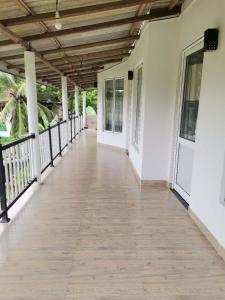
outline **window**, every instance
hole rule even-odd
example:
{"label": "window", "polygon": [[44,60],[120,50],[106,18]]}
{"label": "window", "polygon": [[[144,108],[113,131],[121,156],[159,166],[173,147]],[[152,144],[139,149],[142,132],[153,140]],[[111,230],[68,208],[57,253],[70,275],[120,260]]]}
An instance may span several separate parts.
{"label": "window", "polygon": [[113,85],[113,80],[107,80],[105,83],[105,130],[112,131],[113,109],[114,96]]}
{"label": "window", "polygon": [[187,57],[187,61],[185,79],[183,102],[182,110],[181,123],[180,137],[191,141],[195,142],[196,127],[198,112],[201,84],[202,76],[203,58],[204,54],[203,50],[201,50]]}
{"label": "window", "polygon": [[141,108],[141,97],[142,79],[142,67],[140,67],[137,69],[136,78],[136,85],[135,87],[136,93],[134,101],[134,113],[133,117],[134,121],[133,132],[133,143],[137,148],[139,144],[140,134],[140,126]]}
{"label": "window", "polygon": [[114,79],[106,80],[105,83],[105,124],[104,126],[105,130],[115,132],[122,132],[123,126],[123,109],[124,87],[124,79],[118,78],[120,79]]}

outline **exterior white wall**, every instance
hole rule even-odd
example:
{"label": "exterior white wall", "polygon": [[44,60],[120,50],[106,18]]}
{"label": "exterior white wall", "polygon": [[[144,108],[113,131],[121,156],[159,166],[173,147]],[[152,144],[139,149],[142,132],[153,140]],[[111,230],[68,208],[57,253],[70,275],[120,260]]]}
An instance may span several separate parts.
{"label": "exterior white wall", "polygon": [[[225,20],[224,16],[225,6],[225,0],[187,0],[187,6],[179,19],[153,22],[146,25],[138,42],[128,61],[101,73],[99,79],[98,134],[98,141],[119,146],[124,148],[128,146],[131,161],[140,178],[146,180],[165,180],[170,181],[173,167],[174,131],[177,108],[178,104],[176,93],[179,81],[179,75],[178,68],[182,51],[203,36],[205,30],[209,28],[219,28],[220,32],[219,49],[214,52],[206,53],[204,58],[203,73],[195,148],[195,154],[193,168],[190,207],[223,247],[225,248],[225,140],[225,36]],[[143,80],[141,106],[141,136],[139,152],[134,148],[131,142],[127,146],[126,141],[125,131],[121,138],[115,138],[101,131],[102,120],[101,115],[103,78],[119,76],[123,74],[127,78],[127,71],[135,68],[143,62]],[[129,103],[128,91],[126,89],[124,107]],[[124,127],[126,124],[127,110],[124,108]],[[131,110],[133,101],[131,98]]]}
{"label": "exterior white wall", "polygon": [[[98,142],[104,143],[124,148],[128,148],[130,159],[137,173],[142,180],[169,180],[169,164],[171,155],[171,151],[174,106],[176,91],[177,70],[178,64],[177,60],[178,52],[177,38],[178,32],[177,19],[161,21],[146,24],[141,36],[127,62],[120,64],[100,73],[98,79],[98,89],[99,93],[98,106]],[[103,122],[102,117],[103,102],[104,98],[104,79],[116,77],[114,76],[123,76],[125,80],[124,115],[124,131],[122,135],[103,131],[102,126]],[[130,86],[131,91],[128,98],[128,85],[127,74],[128,70],[135,70],[139,65],[143,65],[142,82],[140,140],[138,149],[132,144],[134,98],[133,89],[134,81],[131,81]],[[130,116],[130,123],[127,125],[127,105],[131,107]],[[126,142],[126,136],[127,126],[129,126],[129,131],[128,146]]]}
{"label": "exterior white wall", "polygon": [[178,19],[173,19],[159,22],[154,22],[149,24],[149,33],[148,58],[146,62],[147,76],[145,79],[146,90],[144,135],[143,156],[143,163],[141,180],[160,180],[169,181],[169,176],[172,140],[173,134],[173,120],[176,95],[176,89],[178,65],[178,43],[177,39],[178,33]]}
{"label": "exterior white wall", "polygon": [[212,1],[208,0],[198,0],[193,2],[182,15],[180,27],[180,49],[183,49],[195,40],[203,35],[204,31],[208,28],[219,28],[220,32],[219,47],[218,51],[205,53],[203,68],[203,74],[198,119],[196,141],[196,148],[194,160],[190,206],[193,211],[206,226],[225,249],[225,207],[222,203],[225,196],[225,166],[224,162],[225,156],[225,61],[224,57],[225,49],[225,20],[224,16],[225,6],[225,1],[221,0]]}

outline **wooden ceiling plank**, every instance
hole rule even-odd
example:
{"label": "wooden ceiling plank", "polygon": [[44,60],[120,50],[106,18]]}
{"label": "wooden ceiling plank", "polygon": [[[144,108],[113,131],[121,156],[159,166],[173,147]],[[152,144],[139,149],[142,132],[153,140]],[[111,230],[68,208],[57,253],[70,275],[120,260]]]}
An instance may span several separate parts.
{"label": "wooden ceiling plank", "polygon": [[96,42],[93,42],[85,44],[76,45],[72,46],[68,46],[61,49],[52,49],[39,52],[42,53],[44,55],[46,55],[56,53],[62,51],[62,50],[67,51],[71,51],[82,50],[91,48],[95,47],[99,47],[104,46],[116,44],[126,42],[132,42],[135,40],[139,39],[141,37],[138,35],[132,35],[134,36],[129,36],[121,38],[117,38],[109,40],[104,40]]}
{"label": "wooden ceiling plank", "polygon": [[[84,44],[76,45],[74,46],[64,47],[60,49],[54,49],[42,51],[39,51],[40,54],[45,55],[50,54],[67,51],[71,51],[88,49],[90,48],[104,46],[109,45],[113,44],[112,45],[124,42],[132,42],[135,40],[139,39],[140,36],[138,35],[133,35],[135,36],[131,36],[120,38],[118,38],[110,40],[103,40],[101,41]],[[0,61],[6,61],[10,60],[23,59],[24,55],[22,54],[14,54],[16,55],[12,55],[0,57]],[[83,54],[78,54],[81,55]]]}
{"label": "wooden ceiling plank", "polygon": [[[136,15],[138,16],[143,15],[146,7],[147,3],[143,2],[145,3],[143,3],[140,5]],[[133,23],[131,26],[130,31],[130,35],[134,34],[136,27],[136,23]],[[149,2],[151,2],[150,0]]]}
{"label": "wooden ceiling plank", "polygon": [[[122,59],[129,56],[131,54],[127,53],[123,53],[123,54],[108,56],[103,57],[95,58],[86,62],[82,64],[78,63],[79,64],[74,64],[73,68],[68,68],[68,66],[66,65],[62,65],[60,70],[63,72],[67,70],[76,69],[83,70],[92,67],[96,67],[100,65],[98,64],[104,65],[105,61],[114,59],[118,59],[118,58]],[[37,69],[37,74],[44,74],[49,72],[49,70],[43,69]]]}
{"label": "wooden ceiling plank", "polygon": [[175,8],[179,3],[179,0],[171,0],[169,4],[169,5],[168,9],[171,10]]}
{"label": "wooden ceiling plank", "polygon": [[[140,0],[121,0],[121,1],[105,3],[98,4],[85,6],[76,8],[68,9],[64,10],[60,10],[60,18],[72,17],[76,16],[89,15],[95,13],[104,12],[112,10],[117,10],[122,8],[126,8],[138,5],[140,4]],[[53,12],[48,12],[32,15],[31,15],[24,17],[9,18],[5,20],[1,20],[1,23],[6,26],[13,26],[22,24],[26,24],[38,22],[42,21],[53,20],[55,19],[55,11],[51,11]],[[141,2],[149,2],[149,0],[144,0]],[[160,1],[158,0],[151,0],[151,2]]]}
{"label": "wooden ceiling plank", "polygon": [[[179,15],[181,11],[181,6],[177,6],[173,9],[169,10],[164,8],[156,9],[152,10],[150,14],[132,17],[116,20],[99,23],[93,24],[77,27],[49,32],[38,34],[31,35],[20,38],[24,41],[28,42],[55,37],[63,36],[72,34],[81,33],[98,30],[106,28],[110,28],[124,25],[146,20],[151,21],[152,21],[158,18],[162,19],[163,18],[170,18],[175,17]],[[4,45],[4,46],[8,44],[8,45],[12,44],[11,40],[7,41],[2,41],[0,42],[0,46]]]}
{"label": "wooden ceiling plank", "polygon": [[77,27],[51,32],[49,32],[41,34],[36,34],[24,37],[22,38],[26,41],[31,41],[61,36],[79,33],[82,33],[106,28],[110,28],[124,25],[141,21],[149,20],[153,20],[157,18],[170,17],[178,15],[180,12],[180,7],[175,7],[175,8],[168,11],[167,9],[158,9],[152,10],[151,14],[149,14],[138,16],[121,19],[88,25]]}
{"label": "wooden ceiling plank", "polygon": [[[19,5],[21,9],[26,13],[24,14],[30,15],[34,15],[34,13],[30,7],[22,0],[15,0]],[[50,31],[49,29],[43,21],[41,21],[37,23],[41,28],[44,33]],[[53,39],[53,40],[57,48],[61,48],[62,47],[60,42],[59,41],[55,36]],[[66,54],[64,53],[61,55],[66,56]],[[68,59],[67,61],[65,56],[65,61],[69,62],[68,61]]]}
{"label": "wooden ceiling plank", "polygon": [[[17,43],[21,45],[21,47],[25,49],[25,50],[29,50],[34,52],[36,57],[37,57],[45,64],[51,69],[57,73],[61,75],[64,75],[62,71],[61,71],[49,62],[36,50],[30,46],[30,44],[25,41],[17,35],[7,28],[1,24],[0,25],[0,32],[4,35],[11,39],[14,43]],[[68,79],[70,80],[69,77]]]}

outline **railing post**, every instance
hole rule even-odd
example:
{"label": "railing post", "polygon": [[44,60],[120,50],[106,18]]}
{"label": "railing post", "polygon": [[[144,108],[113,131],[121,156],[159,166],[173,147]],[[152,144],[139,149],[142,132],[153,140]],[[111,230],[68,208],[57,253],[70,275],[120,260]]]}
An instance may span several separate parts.
{"label": "railing post", "polygon": [[61,133],[60,126],[60,122],[58,122],[58,130],[59,144],[59,156],[62,157],[61,141]]}
{"label": "railing post", "polygon": [[72,133],[72,117],[71,115],[69,119],[70,121],[70,133],[71,137],[70,142],[72,143],[73,142]]}
{"label": "railing post", "polygon": [[3,160],[2,146],[0,143],[0,192],[1,208],[2,212],[5,212],[2,217],[1,223],[7,223],[11,220],[8,218],[7,205],[6,191],[5,186],[5,172]]}
{"label": "railing post", "polygon": [[74,113],[74,139],[76,139],[76,118]]}
{"label": "railing post", "polygon": [[50,158],[51,161],[50,164],[51,167],[54,167],[53,158],[52,143],[52,141],[51,128],[52,127],[48,126],[49,138],[49,144]]}

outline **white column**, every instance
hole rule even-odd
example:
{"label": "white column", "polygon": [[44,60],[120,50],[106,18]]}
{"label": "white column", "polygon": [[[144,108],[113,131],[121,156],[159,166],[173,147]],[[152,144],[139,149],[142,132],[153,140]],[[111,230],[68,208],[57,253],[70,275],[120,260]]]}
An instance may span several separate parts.
{"label": "white column", "polygon": [[67,85],[67,77],[65,76],[61,76],[61,80],[62,96],[62,102],[63,116],[63,120],[67,122],[66,124],[67,124],[66,128],[67,128],[66,132],[67,136],[66,139],[69,146],[69,125],[68,108],[68,102]]}
{"label": "white column", "polygon": [[86,91],[83,91],[82,98],[83,102],[82,100],[83,104],[83,126],[85,129],[86,125]]}
{"label": "white column", "polygon": [[76,115],[79,115],[79,88],[76,84],[75,89],[75,105]]}
{"label": "white column", "polygon": [[63,120],[68,120],[68,107],[67,90],[67,78],[66,76],[62,76],[61,79],[62,95],[62,100],[63,116]]}
{"label": "white column", "polygon": [[35,134],[35,138],[33,141],[33,160],[34,172],[38,182],[40,183],[41,181],[41,170],[40,147],[39,141],[38,120],[38,109],[37,100],[36,79],[35,56],[34,52],[28,51],[24,51],[24,56],[25,74],[26,88],[27,106],[28,118],[28,126],[29,134]]}

